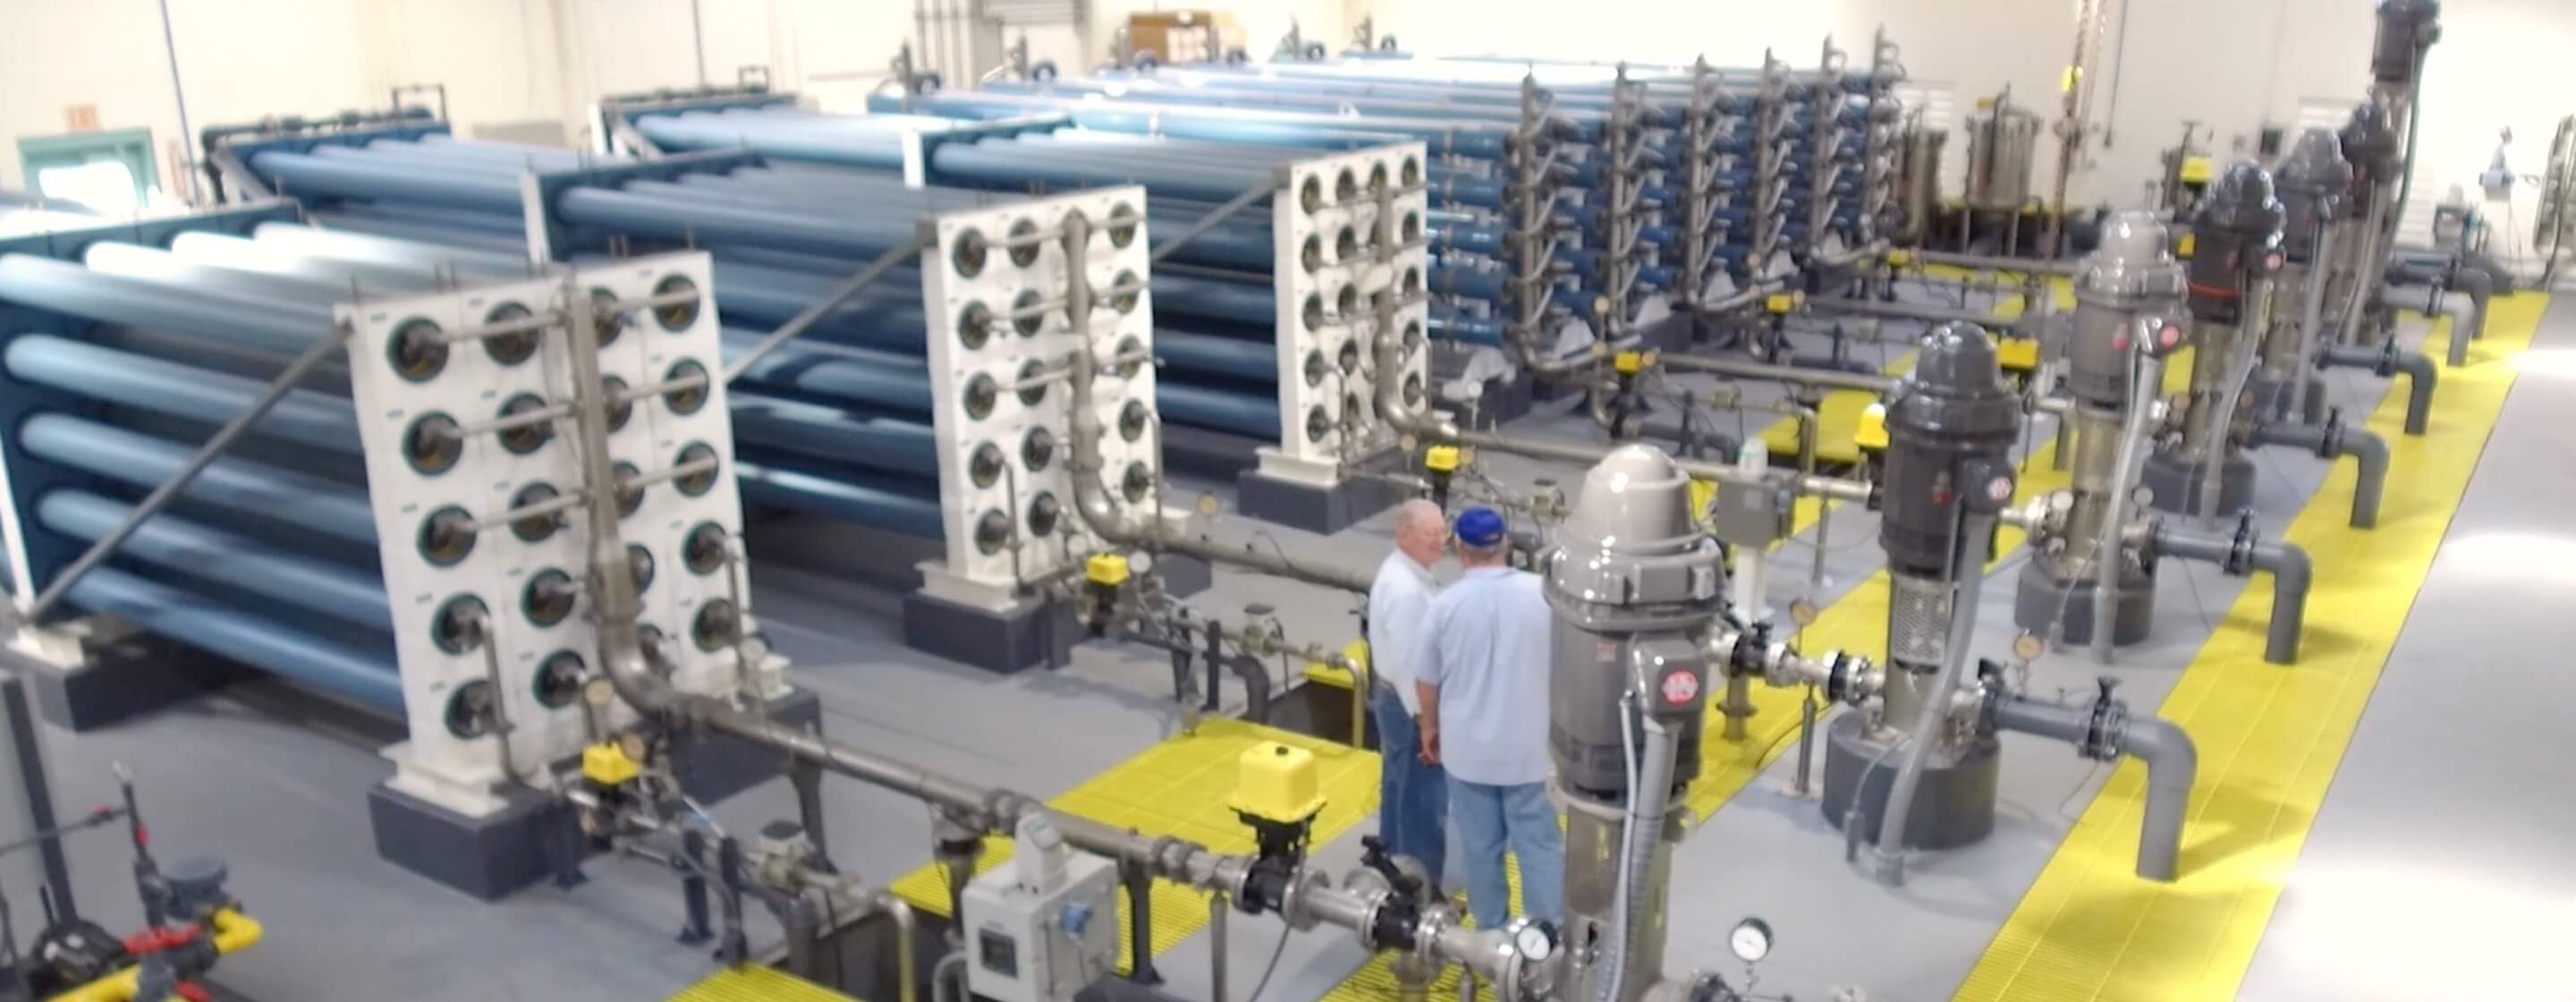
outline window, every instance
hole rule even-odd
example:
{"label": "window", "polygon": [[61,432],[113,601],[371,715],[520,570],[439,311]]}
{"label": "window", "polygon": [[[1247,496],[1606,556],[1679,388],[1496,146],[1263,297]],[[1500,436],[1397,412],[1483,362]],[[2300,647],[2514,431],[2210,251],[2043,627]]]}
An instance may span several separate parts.
{"label": "window", "polygon": [[128,215],[162,200],[148,129],[133,129],[20,139],[19,146],[24,174],[32,191],[47,198],[72,201],[104,215]]}

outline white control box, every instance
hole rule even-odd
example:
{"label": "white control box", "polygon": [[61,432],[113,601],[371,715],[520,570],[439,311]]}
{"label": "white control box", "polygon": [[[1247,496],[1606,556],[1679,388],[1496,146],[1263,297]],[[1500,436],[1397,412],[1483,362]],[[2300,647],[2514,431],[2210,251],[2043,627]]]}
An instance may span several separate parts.
{"label": "white control box", "polygon": [[1095,854],[1069,853],[1060,880],[1044,890],[1024,885],[1019,867],[1001,866],[971,881],[963,896],[964,930],[967,937],[969,988],[974,996],[994,1002],[1070,1002],[1081,989],[1115,971],[1119,944],[1116,869],[1112,862]]}

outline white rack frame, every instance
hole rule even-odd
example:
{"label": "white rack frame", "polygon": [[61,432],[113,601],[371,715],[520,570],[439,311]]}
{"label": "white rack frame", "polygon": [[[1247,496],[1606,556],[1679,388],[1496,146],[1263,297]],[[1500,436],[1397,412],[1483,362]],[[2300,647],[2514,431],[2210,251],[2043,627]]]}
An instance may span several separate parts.
{"label": "white rack frame", "polygon": [[[1427,145],[1403,143],[1299,161],[1289,166],[1287,186],[1272,199],[1280,428],[1278,443],[1257,452],[1262,475],[1325,488],[1337,485],[1348,465],[1394,443],[1376,408],[1376,391],[1380,378],[1399,378],[1409,401],[1422,406],[1428,399],[1427,351],[1428,291],[1431,265],[1428,248]],[[1376,371],[1375,346],[1379,323],[1371,298],[1383,290],[1400,296],[1393,320],[1407,341],[1400,370],[1390,376]],[[1380,254],[1378,183],[1399,185],[1391,203],[1396,219],[1385,232],[1395,243],[1392,254]]]}
{"label": "white rack frame", "polygon": [[[653,571],[641,594],[643,624],[660,632],[677,687],[698,694],[767,697],[779,692],[782,664],[743,639],[755,631],[738,540],[742,523],[709,259],[699,252],[598,265],[555,277],[338,308],[339,321],[351,327],[350,368],[406,705],[410,739],[384,751],[398,765],[390,786],[468,816],[487,816],[506,807],[499,790],[513,779],[525,784],[595,739],[592,727],[613,728],[633,719],[623,706],[583,708],[578,690],[554,706],[539,702],[536,682],[545,663],[567,652],[579,658],[584,679],[597,677],[598,632],[586,598],[589,534],[580,508],[561,513],[551,533],[531,542],[509,524],[486,527],[460,561],[434,563],[420,544],[426,521],[450,507],[483,521],[528,503],[523,492],[541,483],[566,496],[584,489],[583,463],[569,417],[546,424],[551,434],[522,455],[493,434],[470,435],[450,467],[426,474],[411,463],[404,445],[414,424],[437,412],[465,425],[496,418],[517,399],[553,405],[573,400],[572,366],[562,321],[576,289],[596,303],[639,300],[688,288],[698,292],[697,305],[626,311],[613,340],[602,330],[600,373],[632,390],[664,383],[693,365],[709,377],[686,414],[673,406],[683,395],[661,392],[633,400],[610,436],[611,459],[646,477],[680,464],[683,451],[716,459],[716,470],[693,494],[676,480],[650,485],[620,527],[631,551],[645,555]],[[513,364],[495,357],[488,340],[451,343],[437,372],[417,380],[396,371],[390,353],[393,337],[421,322],[452,332],[504,319],[517,310],[555,319],[536,335],[536,354]],[[503,732],[465,736],[448,726],[451,702],[492,673],[481,647],[452,652],[435,641],[435,623],[447,603],[470,596],[487,610],[484,642],[498,650]],[[568,615],[547,626],[531,620],[526,603],[533,581],[555,571],[582,590]],[[714,605],[739,601],[730,643],[699,644],[693,624]],[[684,557],[689,535],[702,529],[721,538],[725,559],[693,571]]]}
{"label": "white rack frame", "polygon": [[[1149,280],[1145,188],[1123,186],[948,213],[931,221],[935,241],[924,253],[921,268],[934,406],[945,558],[921,564],[927,594],[988,609],[1014,606],[1030,584],[1076,565],[1100,544],[1076,512],[1068,389],[1061,376],[1018,393],[1010,388],[1084,350],[1103,363],[1094,389],[1107,488],[1129,505],[1155,504],[1159,498],[1134,496],[1125,490],[1136,470],[1157,491],[1163,472],[1153,364],[1114,365],[1115,360],[1149,355],[1153,346],[1151,294],[1139,290],[1123,312],[1112,289]],[[1013,233],[1060,234],[1068,217],[1078,213],[1091,227],[1083,278],[1095,292],[1090,331],[1072,331],[1060,306],[1025,326],[1002,318],[1020,305],[1063,301],[1071,279],[1061,236],[1036,244],[1015,258],[1006,244]],[[1024,445],[1037,433],[1052,439],[1052,454],[1044,464],[1027,463]],[[979,308],[992,319],[980,340],[969,333],[967,315]],[[977,483],[978,454],[1001,459],[985,483]]]}

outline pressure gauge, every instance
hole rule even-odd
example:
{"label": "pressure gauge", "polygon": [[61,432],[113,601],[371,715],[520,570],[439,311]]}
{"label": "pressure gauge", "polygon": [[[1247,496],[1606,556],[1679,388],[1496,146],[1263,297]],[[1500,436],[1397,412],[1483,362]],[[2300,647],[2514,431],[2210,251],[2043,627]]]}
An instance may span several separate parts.
{"label": "pressure gauge", "polygon": [[1790,617],[1795,624],[1802,627],[1810,625],[1818,619],[1820,612],[1815,603],[1805,598],[1800,598],[1792,601],[1789,607]]}
{"label": "pressure gauge", "polygon": [[604,710],[613,705],[617,698],[613,682],[605,677],[597,677],[589,681],[584,688],[584,696],[593,707]]}
{"label": "pressure gauge", "polygon": [[2026,662],[2035,660],[2043,654],[2045,650],[2043,639],[2034,633],[2025,631],[2016,636],[2013,642],[2013,651],[2019,659]]}
{"label": "pressure gauge", "polygon": [[1204,516],[1216,516],[1222,511],[1222,501],[1214,492],[1203,492],[1197,500],[1196,505],[1198,513]]}
{"label": "pressure gauge", "polygon": [[1552,956],[1555,943],[1553,930],[1547,923],[1532,921],[1520,926],[1513,934],[1513,940],[1516,951],[1524,960],[1532,963],[1543,962]]}
{"label": "pressure gauge", "polygon": [[1748,963],[1758,962],[1766,957],[1771,947],[1771,930],[1763,920],[1749,917],[1737,925],[1730,935],[1730,947],[1739,958]]}

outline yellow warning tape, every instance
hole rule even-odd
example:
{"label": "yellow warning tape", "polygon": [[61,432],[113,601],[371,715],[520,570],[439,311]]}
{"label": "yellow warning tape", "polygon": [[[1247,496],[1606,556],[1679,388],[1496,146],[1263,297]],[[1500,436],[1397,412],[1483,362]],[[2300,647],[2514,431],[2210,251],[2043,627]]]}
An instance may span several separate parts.
{"label": "yellow warning tape", "polygon": [[853,997],[829,990],[773,968],[761,966],[742,966],[725,969],[669,998],[666,1002],[858,1002]]}
{"label": "yellow warning tape", "polygon": [[[2403,436],[2404,395],[2392,392],[2368,421],[2392,446],[2394,466],[2405,474],[2389,481],[2379,528],[2353,531],[2345,522],[2355,482],[2350,467],[2340,467],[2290,528],[2285,538],[2306,548],[2318,567],[2301,661],[2287,668],[2262,662],[2261,629],[2271,597],[2262,589],[2247,590],[2158,711],[2190,733],[2201,754],[2200,771],[2183,840],[2182,878],[2168,885],[2142,881],[2130,875],[2145,787],[2143,767],[2125,764],[2091,804],[1968,977],[1957,999],[2234,999],[2317,812],[2515,379],[2515,358],[2528,347],[2548,298],[2529,293],[2494,301],[2486,336],[2471,347],[2472,365],[2443,371],[2440,404],[2426,436]],[[2424,351],[2437,356],[2449,333],[2437,326]]]}
{"label": "yellow warning tape", "polygon": [[[1221,853],[1247,854],[1256,850],[1251,831],[1223,804],[1236,785],[1237,759],[1256,743],[1280,742],[1311,751],[1317,758],[1320,785],[1327,801],[1314,826],[1314,843],[1323,846],[1377,810],[1378,756],[1332,742],[1228,718],[1204,720],[1196,733],[1171,737],[1049,802],[1051,808],[1137,832],[1183,837]],[[1158,956],[1199,930],[1207,920],[1208,895],[1158,880],[1151,891],[1153,953]],[[895,883],[892,889],[915,907],[940,917],[950,914],[949,887],[944,871],[934,863],[918,868]],[[1013,848],[1010,838],[988,837],[978,868],[979,875],[1010,860]],[[1120,972],[1125,972],[1129,953],[1127,903],[1123,893],[1119,898]]]}

